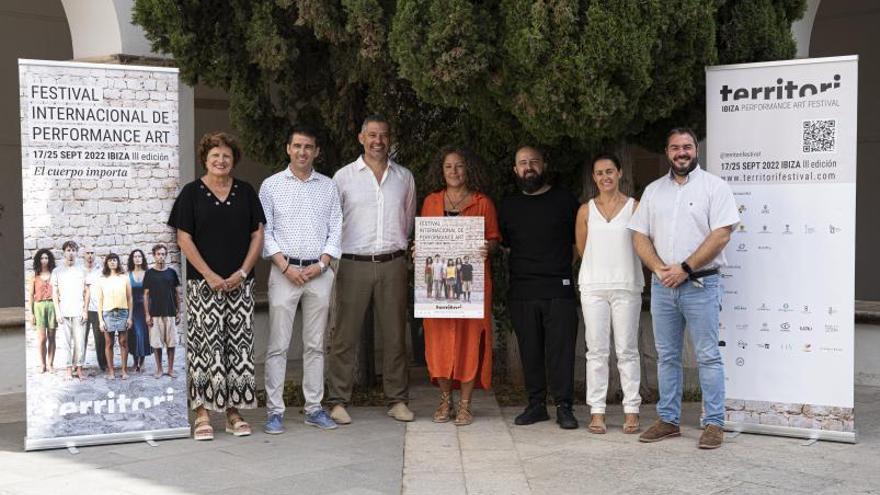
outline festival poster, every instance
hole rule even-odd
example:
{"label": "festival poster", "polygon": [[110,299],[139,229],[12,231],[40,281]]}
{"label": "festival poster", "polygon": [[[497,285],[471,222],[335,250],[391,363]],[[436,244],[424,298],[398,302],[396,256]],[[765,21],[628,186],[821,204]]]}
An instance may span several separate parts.
{"label": "festival poster", "polygon": [[415,318],[484,318],[484,288],[485,266],[479,251],[485,242],[483,217],[417,217],[415,227],[415,252],[414,256],[415,276]]}
{"label": "festival poster", "polygon": [[[182,437],[189,435],[185,367],[185,321],[181,319],[182,287],[174,287],[180,280],[180,255],[172,229],[165,225],[178,188],[178,69],[31,60],[19,60],[25,284],[26,340],[27,450]],[[145,288],[149,289],[151,318],[149,327],[143,301]],[[153,345],[160,345],[162,368],[158,367]],[[174,354],[173,368],[169,366],[170,354]]]}
{"label": "festival poster", "polygon": [[707,68],[707,169],[725,179],[732,187],[742,219],[725,250],[729,266],[723,268],[723,296],[720,331],[726,379],[726,427],[731,430],[854,442],[854,304],[857,106],[857,56],[759,63]]}

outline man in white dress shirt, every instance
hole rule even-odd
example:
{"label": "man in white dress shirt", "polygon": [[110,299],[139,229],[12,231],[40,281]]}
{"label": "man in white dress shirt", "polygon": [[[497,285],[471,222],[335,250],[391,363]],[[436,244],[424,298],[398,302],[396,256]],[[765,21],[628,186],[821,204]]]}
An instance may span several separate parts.
{"label": "man in white dress shirt", "polygon": [[343,215],[342,250],[337,277],[336,324],[330,348],[328,402],[332,405],[331,416],[339,425],[352,422],[345,408],[351,398],[355,369],[355,355],[368,309],[372,301],[375,328],[382,338],[383,361],[382,370],[384,395],[389,405],[388,415],[400,421],[412,421],[414,417],[408,406],[408,363],[405,338],[408,285],[406,251],[413,229],[416,206],[415,182],[410,171],[390,159],[391,137],[389,122],[381,116],[370,116],[365,119],[358,137],[364,151],[358,159],[342,168],[334,176],[341,198]]}
{"label": "man in white dress shirt", "polygon": [[660,396],[657,406],[659,420],[639,437],[641,442],[654,442],[680,435],[680,420],[682,393],[682,354],[686,326],[697,358],[705,415],[703,419],[705,427],[698,444],[698,448],[709,449],[720,447],[722,443],[725,406],[724,370],[719,347],[719,316],[722,291],[718,270],[726,264],[723,251],[734,227],[740,220],[731,189],[724,180],[704,171],[698,166],[696,137],[689,128],[675,128],[667,136],[666,156],[670,167],[669,173],[653,182],[645,189],[640,204],[630,221],[635,249],[645,265],[653,272],[651,294],[651,310],[655,342],[658,355],[658,379]]}
{"label": "man in white dress shirt", "polygon": [[324,390],[324,340],[334,275],[329,268],[330,261],[341,254],[340,242],[342,225],[342,214],[339,195],[334,180],[313,170],[313,162],[320,152],[315,132],[305,127],[295,127],[290,135],[286,150],[290,158],[288,167],[266,179],[261,186],[259,196],[266,218],[263,257],[271,260],[272,265],[268,286],[270,327],[265,368],[265,380],[267,395],[267,420],[263,430],[271,435],[285,432],[282,420],[285,409],[283,395],[288,351],[298,304],[302,306],[303,320],[303,373],[302,386],[304,399],[305,423],[323,429],[335,429],[337,425],[321,406]]}

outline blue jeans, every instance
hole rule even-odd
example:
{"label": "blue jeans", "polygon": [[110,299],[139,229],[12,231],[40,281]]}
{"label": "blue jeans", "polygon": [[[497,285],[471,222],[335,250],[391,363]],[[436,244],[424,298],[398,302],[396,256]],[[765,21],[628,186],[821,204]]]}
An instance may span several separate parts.
{"label": "blue jeans", "polygon": [[719,315],[722,290],[719,275],[703,277],[703,287],[697,287],[690,279],[675,288],[664,287],[656,277],[652,277],[651,310],[656,349],[658,354],[658,377],[660,397],[657,406],[658,415],[662,421],[676,425],[680,423],[683,378],[682,361],[684,329],[687,325],[697,360],[704,407],[703,423],[724,426],[725,388],[723,363],[719,347]]}

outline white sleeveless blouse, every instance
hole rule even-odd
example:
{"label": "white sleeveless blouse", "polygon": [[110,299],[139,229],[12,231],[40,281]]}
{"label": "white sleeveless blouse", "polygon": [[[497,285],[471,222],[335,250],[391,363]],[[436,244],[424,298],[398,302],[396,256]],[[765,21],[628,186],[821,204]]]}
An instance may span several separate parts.
{"label": "white sleeveless blouse", "polygon": [[592,290],[629,290],[641,293],[644,286],[644,277],[641,263],[635,251],[632,241],[632,232],[627,227],[634,211],[635,203],[633,198],[629,198],[618,214],[609,221],[605,220],[592,199],[588,203],[589,213],[587,224],[588,230],[587,239],[578,279],[581,292],[588,292]]}

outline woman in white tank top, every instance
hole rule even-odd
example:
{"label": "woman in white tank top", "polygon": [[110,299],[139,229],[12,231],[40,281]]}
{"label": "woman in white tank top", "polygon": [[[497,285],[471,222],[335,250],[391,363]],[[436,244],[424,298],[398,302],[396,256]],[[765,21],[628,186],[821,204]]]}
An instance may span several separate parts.
{"label": "woman in white tank top", "polygon": [[584,316],[587,351],[587,402],[591,410],[590,433],[606,433],[605,413],[609,371],[608,364],[612,331],[623,393],[624,433],[635,433],[639,431],[640,383],[640,367],[638,345],[639,320],[644,279],[641,264],[632,244],[632,233],[626,226],[639,203],[620,191],[621,166],[618,158],[612,154],[602,154],[592,160],[591,178],[599,193],[579,210],[576,223],[576,237],[577,247],[582,257],[579,279],[581,306]]}

